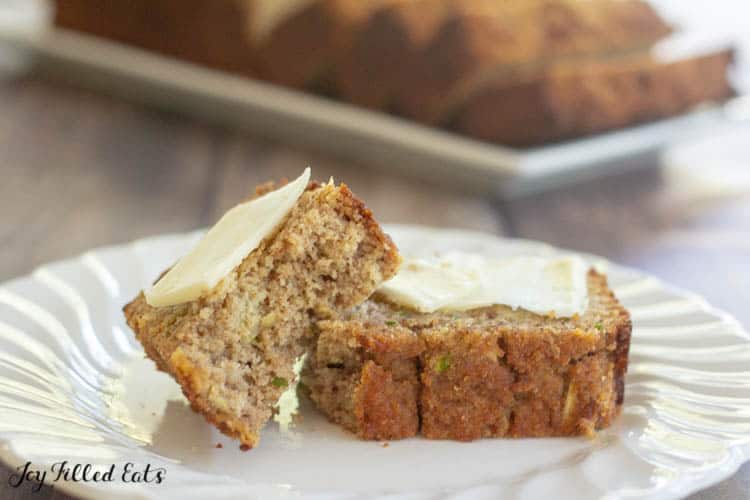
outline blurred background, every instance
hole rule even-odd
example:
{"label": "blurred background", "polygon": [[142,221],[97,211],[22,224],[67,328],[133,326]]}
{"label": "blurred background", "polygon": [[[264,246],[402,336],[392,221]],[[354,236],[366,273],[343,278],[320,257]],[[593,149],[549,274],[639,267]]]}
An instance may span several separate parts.
{"label": "blurred background", "polygon": [[[750,327],[750,100],[750,5],[746,0],[572,1],[486,2],[479,0],[132,0],[0,0],[0,280],[21,276],[46,261],[72,256],[90,248],[207,226],[266,179],[296,176],[309,164],[316,178],[344,180],[370,206],[380,221],[473,229],[510,237],[534,239],[575,250],[594,253],[642,270],[697,293]],[[750,498],[750,466],[733,478],[692,498]],[[31,498],[31,492],[0,487],[0,498]],[[33,498],[67,498],[50,490]]]}

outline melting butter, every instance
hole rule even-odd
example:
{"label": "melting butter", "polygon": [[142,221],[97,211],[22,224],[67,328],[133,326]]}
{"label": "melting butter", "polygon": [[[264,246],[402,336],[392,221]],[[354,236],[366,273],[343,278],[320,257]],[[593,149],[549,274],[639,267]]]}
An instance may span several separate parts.
{"label": "melting butter", "polygon": [[170,306],[194,300],[211,290],[260,244],[262,240],[273,233],[292,209],[306,188],[310,178],[310,171],[308,167],[299,178],[281,188],[230,209],[206,234],[188,254],[183,257],[145,294],[147,303],[155,307]]}
{"label": "melting butter", "polygon": [[459,311],[500,304],[516,309],[520,308],[537,314],[564,317],[583,314],[588,306],[587,265],[579,256],[548,257],[524,256],[495,259],[472,253],[453,251],[447,253],[426,257],[406,259],[395,277],[381,285],[378,291],[392,302],[425,313],[440,311]]}

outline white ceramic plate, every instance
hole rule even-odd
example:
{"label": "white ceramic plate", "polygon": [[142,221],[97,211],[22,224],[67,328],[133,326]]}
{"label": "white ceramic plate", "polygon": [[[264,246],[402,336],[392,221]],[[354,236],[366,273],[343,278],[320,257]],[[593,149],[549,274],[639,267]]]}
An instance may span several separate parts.
{"label": "white ceramic plate", "polygon": [[[658,164],[658,151],[677,140],[687,141],[749,119],[737,109],[747,109],[747,100],[736,99],[722,106],[708,106],[680,116],[598,135],[530,149],[511,148],[479,141],[391,116],[323,98],[216,71],[92,36],[51,27],[50,13],[44,0],[0,0],[0,7],[8,3],[8,8],[0,10],[0,41],[16,48],[34,62],[38,71],[128,99],[188,114],[223,124],[248,128],[259,134],[319,150],[327,150],[358,163],[367,162],[377,167],[454,186],[459,184],[472,189],[508,197],[581,181],[587,178],[626,169]],[[686,37],[669,44],[666,53],[691,54],[715,48],[716,42]]]}
{"label": "white ceramic plate", "polygon": [[[303,403],[301,422],[290,432],[281,432],[275,422],[266,426],[259,448],[244,453],[189,409],[176,384],[147,361],[122,318],[121,307],[196,241],[198,233],[158,237],[94,251],[74,259],[42,267],[29,276],[0,285],[0,456],[13,467],[31,461],[36,469],[64,460],[116,468],[113,483],[57,482],[56,486],[79,496],[115,498],[305,498],[499,499],[504,498],[676,498],[719,481],[733,473],[750,456],[750,346],[748,336],[732,318],[709,307],[703,300],[634,271],[607,263],[611,285],[633,315],[634,327],[625,409],[617,424],[593,438],[491,440],[463,443],[411,439],[388,444],[360,441],[323,419],[313,407]],[[404,252],[454,248],[498,255],[521,253],[548,254],[560,251],[539,243],[503,239],[479,233],[400,226],[387,228]],[[127,461],[137,469],[161,467],[167,471],[162,484],[124,484],[120,477]]]}

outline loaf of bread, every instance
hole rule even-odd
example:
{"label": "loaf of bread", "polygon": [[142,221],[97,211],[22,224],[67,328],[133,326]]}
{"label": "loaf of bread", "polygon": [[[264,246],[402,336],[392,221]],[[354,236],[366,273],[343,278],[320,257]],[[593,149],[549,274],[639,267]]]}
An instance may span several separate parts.
{"label": "loaf of bread", "polygon": [[254,51],[250,30],[254,0],[54,0],[55,24],[61,27],[91,34],[211,67],[245,75],[254,75]]}
{"label": "loaf of bread", "polygon": [[318,322],[319,336],[301,377],[313,401],[331,419],[364,439],[387,440],[407,438],[419,434],[430,439],[471,440],[492,437],[532,437],[586,435],[610,425],[621,409],[632,325],[628,314],[611,292],[604,276],[591,270],[588,277],[590,304],[583,316],[571,318],[551,318],[498,305],[457,313],[420,314],[387,303],[375,297],[342,318]]}
{"label": "loaf of bread", "polygon": [[[574,0],[532,0],[525,2],[499,2],[491,0],[406,0],[374,1],[336,0],[335,4],[358,4],[357,16],[336,16],[337,22],[310,22],[322,30],[347,32],[345,43],[323,43],[334,56],[318,56],[319,38],[311,27],[299,24],[302,18],[310,19],[334,0],[319,0],[276,28],[279,36],[270,36],[266,50],[274,62],[287,73],[307,67],[304,78],[287,78],[261,73],[273,81],[326,94],[362,106],[403,116],[427,125],[445,127],[468,136],[506,145],[528,146],[585,135],[682,113],[703,102],[724,100],[733,94],[726,74],[732,58],[728,50],[667,61],[653,56],[652,48],[672,32],[671,28],[646,1],[636,0],[583,2]],[[272,48],[287,33],[284,55]],[[624,88],[624,99],[614,100],[617,88]]]}
{"label": "loaf of bread", "polygon": [[[280,85],[315,92],[361,106],[398,115],[426,125],[445,128],[477,139],[514,146],[529,146],[591,134],[678,114],[706,101],[724,100],[733,94],[726,74],[732,59],[728,50],[666,61],[652,55],[653,47],[673,31],[646,0],[526,0],[522,1],[466,0],[56,0],[56,23],[61,26],[99,35],[228,71],[255,76]],[[623,99],[613,98],[622,89]]]}

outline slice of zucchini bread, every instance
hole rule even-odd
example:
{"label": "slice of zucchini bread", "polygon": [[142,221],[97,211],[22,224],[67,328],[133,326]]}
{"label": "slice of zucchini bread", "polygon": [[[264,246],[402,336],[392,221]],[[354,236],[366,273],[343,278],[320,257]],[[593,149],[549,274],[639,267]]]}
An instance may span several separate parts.
{"label": "slice of zucchini bread", "polygon": [[[127,321],[150,358],[163,370],[171,374],[181,386],[192,407],[226,434],[239,440],[247,448],[257,444],[261,428],[272,415],[274,405],[294,378],[293,365],[309,348],[314,338],[314,321],[333,316],[365,301],[380,284],[396,272],[400,259],[396,247],[380,227],[364,204],[344,185],[310,183],[281,224],[208,293],[190,302],[162,307],[151,307],[143,292],[124,308]],[[257,191],[262,194],[274,186],[266,185]]]}
{"label": "slice of zucchini bread", "polygon": [[425,438],[467,441],[487,437],[528,437],[581,435],[608,426],[622,409],[631,329],[630,317],[607,286],[606,277],[591,270],[588,275],[589,307],[583,315],[570,318],[547,317],[499,305],[455,313],[418,313],[388,303],[376,296],[341,318],[318,321],[319,339],[308,359],[302,378],[312,400],[330,419],[365,439],[380,440],[401,439],[421,433]]}

